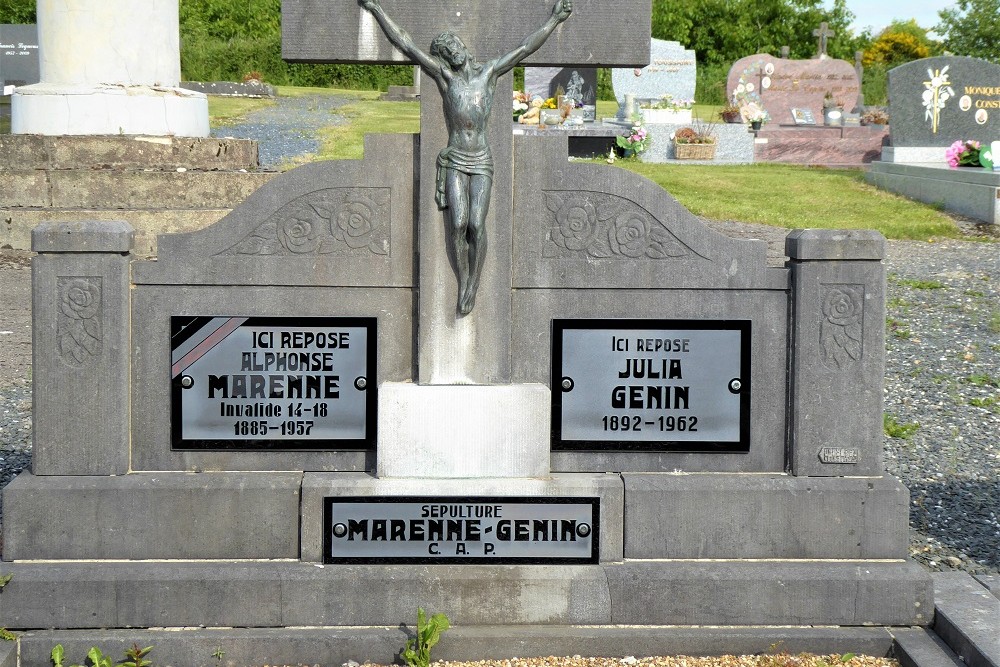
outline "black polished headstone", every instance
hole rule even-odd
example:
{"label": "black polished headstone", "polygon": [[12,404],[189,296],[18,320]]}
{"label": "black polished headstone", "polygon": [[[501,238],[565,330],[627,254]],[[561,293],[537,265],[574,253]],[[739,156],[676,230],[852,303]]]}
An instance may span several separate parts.
{"label": "black polished headstone", "polygon": [[560,87],[566,94],[570,93],[574,86],[572,79],[574,73],[578,73],[583,82],[580,82],[581,103],[593,106],[596,102],[597,82],[598,74],[596,68],[574,67],[526,67],[525,72],[525,92],[532,96],[554,97]]}
{"label": "black polished headstone", "polygon": [[893,69],[888,73],[889,105],[891,144],[896,147],[949,146],[957,140],[977,140],[981,142],[990,142],[1000,137],[1000,65],[976,58],[949,56],[940,56],[911,62]]}
{"label": "black polished headstone", "polygon": [[0,29],[0,85],[28,85],[40,82],[39,63],[39,51],[36,25],[28,24],[1,24]]}

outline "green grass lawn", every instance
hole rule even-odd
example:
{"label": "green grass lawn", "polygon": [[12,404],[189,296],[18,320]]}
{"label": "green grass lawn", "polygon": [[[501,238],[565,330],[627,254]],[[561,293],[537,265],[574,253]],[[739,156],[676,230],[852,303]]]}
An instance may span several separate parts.
{"label": "green grass lawn", "polygon": [[[912,201],[867,185],[860,169],[828,169],[776,164],[735,165],[701,165],[655,164],[621,161],[614,168],[626,168],[657,183],[695,214],[712,219],[758,223],[787,228],[876,229],[888,238],[921,240],[962,236],[951,219],[932,206]],[[319,135],[321,145],[318,152],[282,166],[287,169],[308,161],[332,159],[358,159],[362,157],[364,135],[368,133],[419,133],[419,102],[380,102],[378,92],[286,87],[279,87],[278,95],[336,94],[355,100],[338,109],[347,122],[322,128]],[[251,110],[274,102],[265,100],[241,100],[237,98],[210,98],[211,123],[230,122]],[[716,117],[718,108],[708,105],[695,105],[694,116],[706,120]],[[598,118],[614,116],[617,110],[616,102],[599,101]]]}

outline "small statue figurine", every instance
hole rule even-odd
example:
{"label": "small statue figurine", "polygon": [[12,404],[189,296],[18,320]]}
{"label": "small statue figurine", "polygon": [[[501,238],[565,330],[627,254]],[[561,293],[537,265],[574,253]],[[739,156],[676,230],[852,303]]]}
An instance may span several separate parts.
{"label": "small statue figurine", "polygon": [[567,19],[573,10],[571,0],[557,0],[551,16],[542,27],[526,38],[520,46],[507,54],[483,63],[475,61],[460,38],[446,31],[433,40],[428,54],[418,48],[408,34],[387,17],[377,0],[359,0],[359,4],[374,16],[391,42],[426,71],[435,80],[442,95],[444,114],[449,136],[448,146],[440,152],[437,160],[436,203],[445,213],[458,273],[458,314],[465,315],[473,310],[487,245],[485,223],[492,189],[493,161],[487,141],[487,124],[490,116],[497,80],[542,46],[555,27]]}

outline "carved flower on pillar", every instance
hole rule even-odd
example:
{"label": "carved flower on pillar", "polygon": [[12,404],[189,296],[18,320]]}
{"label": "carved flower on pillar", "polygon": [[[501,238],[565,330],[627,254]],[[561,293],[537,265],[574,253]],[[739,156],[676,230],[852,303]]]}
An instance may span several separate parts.
{"label": "carved flower on pillar", "polygon": [[57,343],[60,356],[67,364],[77,367],[81,367],[101,353],[102,341],[102,329],[100,316],[102,301],[102,281],[100,277],[66,277],[58,279],[59,312],[57,318]]}
{"label": "carved flower on pillar", "polygon": [[824,365],[835,370],[841,370],[861,359],[863,350],[863,317],[864,285],[823,285],[821,289],[823,319],[821,323],[820,337]]}

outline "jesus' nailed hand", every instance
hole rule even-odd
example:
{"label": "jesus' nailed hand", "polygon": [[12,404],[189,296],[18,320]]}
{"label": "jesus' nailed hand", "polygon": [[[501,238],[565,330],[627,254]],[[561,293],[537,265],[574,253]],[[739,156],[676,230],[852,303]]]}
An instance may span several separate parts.
{"label": "jesus' nailed hand", "polygon": [[487,140],[487,126],[491,111],[497,80],[541,47],[555,28],[569,17],[572,11],[572,0],[557,0],[550,19],[511,52],[486,62],[477,62],[460,39],[448,31],[434,39],[428,53],[417,47],[408,33],[388,18],[377,0],[359,0],[359,4],[373,15],[390,41],[431,76],[437,84],[442,96],[444,114],[449,137],[448,146],[437,156],[436,203],[444,212],[458,275],[458,315],[468,315],[474,306],[487,246],[485,222],[489,207],[493,175],[493,160]]}

